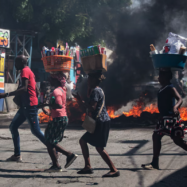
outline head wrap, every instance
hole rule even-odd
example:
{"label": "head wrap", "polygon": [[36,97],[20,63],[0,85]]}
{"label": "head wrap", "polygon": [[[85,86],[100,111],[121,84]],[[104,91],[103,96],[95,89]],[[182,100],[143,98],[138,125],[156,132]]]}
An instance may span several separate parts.
{"label": "head wrap", "polygon": [[58,80],[61,84],[61,87],[64,87],[66,83],[66,76],[63,74],[51,74],[51,77]]}

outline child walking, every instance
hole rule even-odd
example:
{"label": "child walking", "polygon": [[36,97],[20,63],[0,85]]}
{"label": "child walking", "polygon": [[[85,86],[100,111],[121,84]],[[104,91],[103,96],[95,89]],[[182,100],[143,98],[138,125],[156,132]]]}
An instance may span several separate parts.
{"label": "child walking", "polygon": [[[187,142],[183,140],[184,136],[184,128],[181,123],[180,115],[178,110],[182,103],[182,99],[178,92],[177,91],[170,82],[172,78],[172,74],[171,70],[165,70],[163,69],[159,71],[159,81],[162,87],[161,88],[158,93],[158,108],[161,115],[161,119],[158,122],[156,129],[153,134],[153,158],[151,163],[149,164],[144,164],[141,166],[145,169],[159,169],[159,157],[161,149],[161,140],[164,135],[169,135],[174,142],[174,143],[182,148],[187,151]],[[175,100],[177,100],[176,104]]]}
{"label": "child walking", "polygon": [[[51,95],[50,100],[51,100],[50,104],[46,104],[42,105],[42,107],[49,106],[51,110],[50,110],[53,121],[49,122],[47,127],[45,131],[45,136],[48,152],[51,158],[52,162],[52,166],[48,169],[47,168],[46,172],[59,172],[63,170],[59,164],[58,159],[57,152],[61,153],[67,157],[65,168],[68,168],[74,161],[74,160],[79,156],[71,152],[67,151],[58,144],[58,143],[62,141],[64,133],[65,130],[68,124],[68,119],[66,109],[66,86],[65,88],[66,79],[64,74],[54,74],[56,75],[51,75],[50,82],[51,85],[55,87],[55,89]],[[49,116],[49,112],[43,108],[44,112],[48,114]],[[54,103],[51,101],[54,100]]]}

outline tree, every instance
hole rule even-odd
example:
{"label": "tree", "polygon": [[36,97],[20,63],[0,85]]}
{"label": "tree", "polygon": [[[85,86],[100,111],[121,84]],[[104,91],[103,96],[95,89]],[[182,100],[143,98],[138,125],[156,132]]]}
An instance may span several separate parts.
{"label": "tree", "polygon": [[89,45],[107,38],[113,38],[113,34],[115,30],[119,13],[125,11],[126,7],[130,5],[130,0],[115,0],[117,1],[109,0],[70,0],[72,1],[58,0],[53,1],[49,0],[31,0],[33,1],[25,0],[1,0],[0,7],[1,16],[0,19],[0,27],[9,29],[24,30],[33,30],[33,31],[45,33],[45,36],[51,40],[55,41],[60,38],[64,40],[70,42],[74,42],[78,41],[80,44],[82,40],[83,45]]}

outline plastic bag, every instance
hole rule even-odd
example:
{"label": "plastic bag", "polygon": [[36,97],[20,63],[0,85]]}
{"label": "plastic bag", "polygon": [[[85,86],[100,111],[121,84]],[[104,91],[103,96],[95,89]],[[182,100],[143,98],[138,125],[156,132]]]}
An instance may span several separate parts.
{"label": "plastic bag", "polygon": [[181,47],[182,47],[186,46],[187,40],[187,39],[179,35],[175,34],[171,32],[170,32],[166,41],[164,48],[163,53],[174,54],[179,54],[180,48]]}
{"label": "plastic bag", "polygon": [[187,38],[181,36],[173,33],[171,31],[169,34],[169,38],[171,38],[175,41],[172,43],[174,43],[178,40],[182,43],[183,43],[184,46],[186,46],[187,40]]}
{"label": "plastic bag", "polygon": [[185,46],[183,44],[179,39],[178,41],[171,45],[170,50],[168,53],[169,54],[179,54],[180,48]]}
{"label": "plastic bag", "polygon": [[73,86],[73,82],[67,83],[67,81],[65,87],[66,85],[66,96],[68,100],[74,99],[73,98],[73,96],[71,90],[72,92]]}

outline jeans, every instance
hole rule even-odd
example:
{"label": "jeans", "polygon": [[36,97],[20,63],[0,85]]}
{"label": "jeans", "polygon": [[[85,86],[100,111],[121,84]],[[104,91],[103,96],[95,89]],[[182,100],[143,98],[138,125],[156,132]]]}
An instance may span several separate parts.
{"label": "jeans", "polygon": [[11,132],[14,145],[14,154],[15,156],[19,156],[20,154],[20,139],[18,130],[19,126],[20,126],[27,120],[30,126],[32,134],[36,136],[42,143],[46,145],[46,143],[45,138],[43,133],[40,129],[38,117],[38,111],[37,106],[30,106],[28,107],[21,107],[18,111],[10,125],[10,127],[9,127]]}

